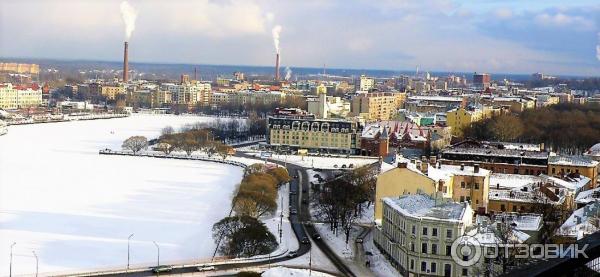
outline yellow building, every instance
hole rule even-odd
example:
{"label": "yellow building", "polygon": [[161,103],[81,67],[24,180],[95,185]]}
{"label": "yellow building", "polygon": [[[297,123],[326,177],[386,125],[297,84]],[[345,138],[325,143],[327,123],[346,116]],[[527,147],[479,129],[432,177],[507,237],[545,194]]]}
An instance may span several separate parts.
{"label": "yellow building", "polygon": [[8,72],[26,74],[39,74],[40,69],[38,64],[29,64],[9,63],[0,63],[0,72]]}
{"label": "yellow building", "polygon": [[381,92],[383,93],[364,93],[357,96],[353,97],[351,107],[351,115],[358,116],[363,114],[367,117],[365,119],[369,121],[386,120],[390,120],[397,114],[398,110],[403,104],[406,98],[406,93]]}
{"label": "yellow building", "polygon": [[550,156],[548,159],[548,174],[552,176],[564,175],[573,174],[579,174],[587,177],[591,179],[591,185],[588,189],[594,188],[597,186],[598,176],[598,172],[599,162],[595,161],[588,157],[584,156]]}
{"label": "yellow building", "polygon": [[41,90],[37,85],[27,86],[14,86],[9,83],[5,84],[0,84],[0,108],[5,109],[17,109],[33,107],[39,107],[42,103],[42,94]]}
{"label": "yellow building", "polygon": [[495,115],[499,115],[502,111],[500,108],[496,108],[485,106],[481,109],[470,109],[460,108],[451,110],[446,112],[447,122],[447,126],[451,127],[453,135],[458,136],[463,136],[463,129],[478,121],[491,117]]}
{"label": "yellow building", "polygon": [[382,218],[383,204],[383,198],[388,197],[397,197],[401,195],[423,193],[423,194],[432,195],[437,191],[436,186],[436,182],[432,179],[415,170],[408,168],[408,163],[404,162],[399,162],[397,167],[380,174],[377,178],[375,199],[374,216],[376,221],[380,221]]}
{"label": "yellow building", "polygon": [[115,86],[103,85],[101,88],[101,95],[105,97],[106,97],[107,100],[115,100],[117,96],[118,95],[125,94],[125,88],[122,86]]}

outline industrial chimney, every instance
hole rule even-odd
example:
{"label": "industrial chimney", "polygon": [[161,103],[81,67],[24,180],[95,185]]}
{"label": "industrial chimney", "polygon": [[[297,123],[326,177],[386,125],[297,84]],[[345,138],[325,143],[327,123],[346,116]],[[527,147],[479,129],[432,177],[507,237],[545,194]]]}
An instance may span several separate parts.
{"label": "industrial chimney", "polygon": [[276,56],[275,73],[275,80],[278,81],[279,81],[280,77],[279,66],[279,62],[280,58],[279,57],[279,53],[277,53]]}
{"label": "industrial chimney", "polygon": [[124,52],[123,71],[123,82],[126,83],[128,82],[128,43],[126,40],[124,43]]}

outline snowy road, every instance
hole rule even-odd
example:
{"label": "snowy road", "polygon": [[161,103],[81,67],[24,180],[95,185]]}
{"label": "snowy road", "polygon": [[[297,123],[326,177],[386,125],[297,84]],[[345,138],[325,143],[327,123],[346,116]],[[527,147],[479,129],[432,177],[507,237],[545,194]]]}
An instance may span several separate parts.
{"label": "snowy road", "polygon": [[14,243],[13,274],[31,274],[35,272],[35,261],[32,250],[39,255],[39,272],[50,272],[124,266],[127,261],[127,236],[132,233],[136,234],[131,241],[131,264],[153,264],[156,260],[156,248],[151,241],[156,241],[160,246],[161,261],[176,261],[210,257],[214,248],[211,233],[212,224],[227,215],[233,186],[241,179],[242,170],[234,166],[205,162],[98,155],[98,150],[104,148],[119,149],[122,141],[131,135],[143,135],[154,139],[167,124],[176,127],[208,119],[196,117],[135,115],[130,118],[20,126],[10,126],[8,135],[0,137],[0,263],[1,275],[8,274],[10,244]]}

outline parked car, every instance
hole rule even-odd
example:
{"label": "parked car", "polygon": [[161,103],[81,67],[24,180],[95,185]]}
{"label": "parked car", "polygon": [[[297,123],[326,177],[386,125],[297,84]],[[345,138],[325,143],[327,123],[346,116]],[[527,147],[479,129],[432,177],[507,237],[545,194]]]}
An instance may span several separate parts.
{"label": "parked car", "polygon": [[360,237],[356,239],[355,242],[358,243],[363,243],[363,238],[360,238]]}
{"label": "parked car", "polygon": [[321,238],[321,236],[317,233],[313,235],[313,239],[318,240],[322,239]]}
{"label": "parked car", "polygon": [[301,241],[302,244],[309,244],[309,239],[307,237],[303,237]]}
{"label": "parked car", "polygon": [[173,270],[172,266],[168,265],[160,265],[162,266],[157,266],[152,268],[152,271],[155,273],[169,272]]}
{"label": "parked car", "polygon": [[215,269],[215,267],[210,265],[205,265],[197,267],[198,271],[202,272],[205,271],[214,271]]}
{"label": "parked car", "polygon": [[293,209],[289,212],[294,215],[297,214],[297,210],[295,209]]}
{"label": "parked car", "polygon": [[297,256],[297,251],[291,251],[288,253],[288,257],[292,258]]}

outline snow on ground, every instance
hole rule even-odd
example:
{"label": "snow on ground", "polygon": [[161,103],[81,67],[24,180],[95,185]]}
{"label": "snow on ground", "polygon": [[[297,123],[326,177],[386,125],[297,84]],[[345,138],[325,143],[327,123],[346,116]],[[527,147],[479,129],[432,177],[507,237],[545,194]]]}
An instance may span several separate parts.
{"label": "snow on ground", "polygon": [[305,269],[296,269],[284,267],[279,266],[279,267],[269,269],[262,273],[261,277],[306,277],[310,276],[321,277],[325,277],[334,276],[329,274],[321,272],[315,271],[310,272],[309,276],[309,270]]}
{"label": "snow on ground", "polygon": [[[311,156],[289,155],[279,155],[273,154],[271,158],[272,159],[298,165],[303,167],[310,168],[335,169],[337,164],[337,168],[342,168],[343,164],[347,167],[349,167],[351,163],[355,168],[360,166],[374,163],[378,161],[378,159],[373,157],[362,157],[350,156],[349,158],[343,157],[321,157]],[[261,153],[259,152],[253,152],[249,151],[248,154],[256,157],[260,157]]]}
{"label": "snow on ground", "polygon": [[397,276],[401,276],[399,272],[395,269],[381,252],[377,249],[373,243],[373,239],[372,237],[373,231],[365,238],[363,245],[364,251],[372,253],[372,256],[367,256],[367,259],[371,262],[370,268],[376,276],[380,277]]}
{"label": "snow on ground", "polygon": [[8,268],[10,245],[14,242],[13,274],[32,274],[35,270],[35,260],[31,251],[35,250],[39,258],[39,271],[46,272],[125,266],[127,259],[127,238],[131,232],[135,234],[131,241],[131,264],[150,264],[156,261],[156,249],[152,241],[156,241],[160,246],[161,262],[211,258],[214,248],[211,232],[212,224],[228,214],[233,187],[241,180],[242,169],[234,166],[208,162],[102,155],[97,150],[106,148],[119,149],[123,140],[132,135],[143,135],[154,139],[167,124],[176,128],[210,118],[145,115],[134,115],[128,118],[16,126],[11,126],[8,134],[0,138],[0,268]]}

